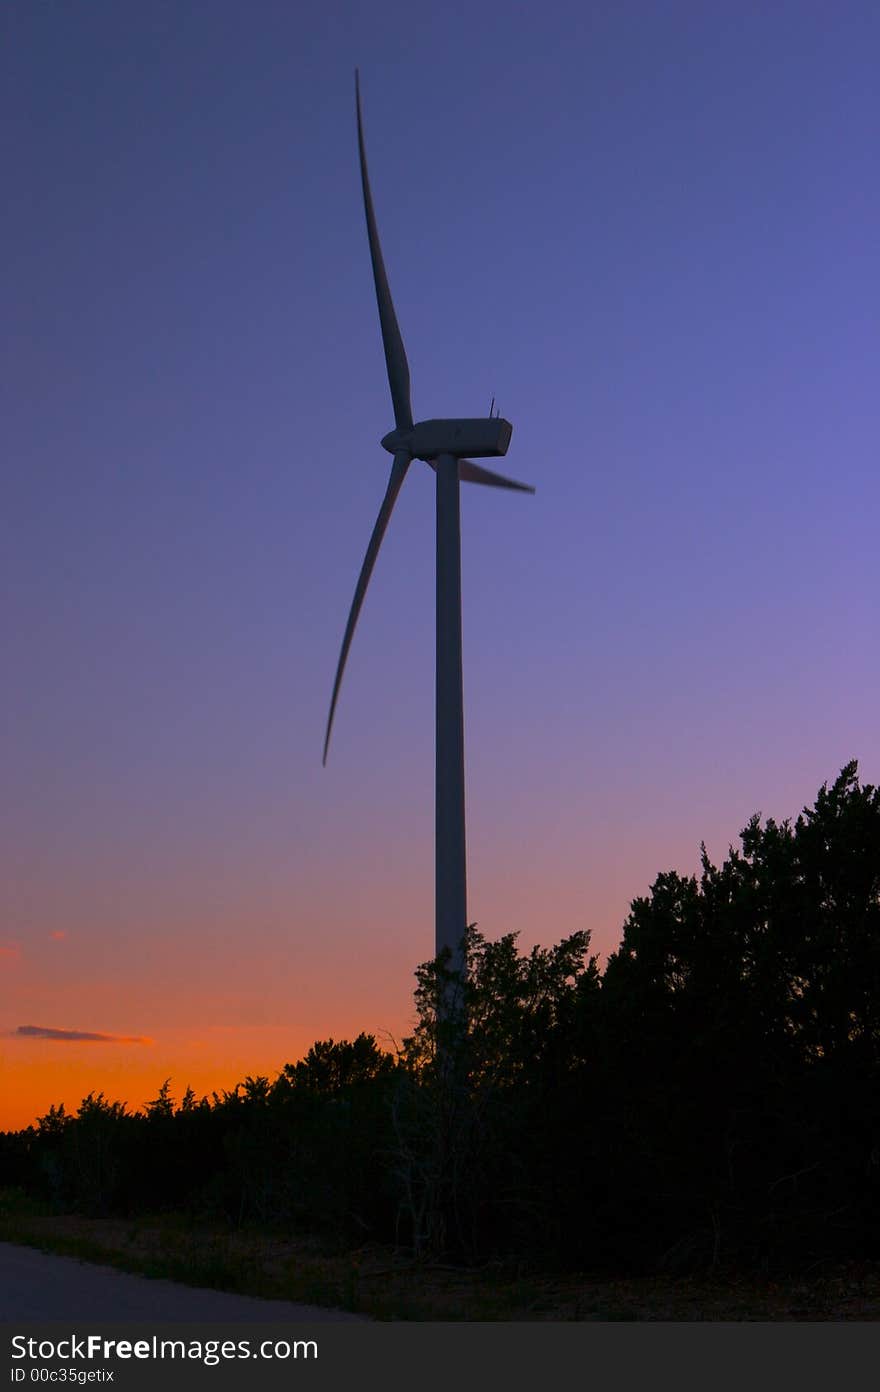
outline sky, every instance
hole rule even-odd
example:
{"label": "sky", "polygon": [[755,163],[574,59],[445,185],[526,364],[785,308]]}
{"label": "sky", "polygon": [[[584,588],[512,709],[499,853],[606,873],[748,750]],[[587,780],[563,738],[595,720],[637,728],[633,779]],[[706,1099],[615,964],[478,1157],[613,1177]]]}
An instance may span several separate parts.
{"label": "sky", "polygon": [[347,666],[326,769],[321,747],[341,633],[391,463],[378,441],[392,426],[357,165],[353,69],[359,65],[370,175],[388,275],[410,362],[415,417],[487,415],[492,396],[514,430],[503,471],[536,486],[536,496],[462,487],[462,555],[469,917],[488,938],[517,931],[523,950],[588,928],[601,962],[618,945],[629,905],[663,869],[697,872],[701,839],[718,862],[753,813],[792,818],[854,757],[864,782],[880,782],[877,515],[878,8],[872,0],[618,0],[545,3],[233,0],[6,0],[0,49],[5,179],[0,550],[4,663],[0,765],[0,1127],[18,1127],[93,1090],[141,1107],[170,1076],[172,1095],[220,1089],[302,1057],[313,1041],[371,1032],[388,1048],[412,1027],[415,966],[433,956],[434,473],[411,467],[376,568]]}

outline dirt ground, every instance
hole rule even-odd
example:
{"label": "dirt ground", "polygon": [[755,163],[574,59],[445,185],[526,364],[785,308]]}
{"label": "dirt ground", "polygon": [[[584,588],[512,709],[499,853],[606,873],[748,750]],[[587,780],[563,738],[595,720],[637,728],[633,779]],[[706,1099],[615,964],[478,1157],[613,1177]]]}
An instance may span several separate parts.
{"label": "dirt ground", "polygon": [[880,1319],[880,1264],[819,1269],[792,1280],[763,1280],[736,1276],[608,1278],[576,1273],[557,1275],[515,1269],[499,1262],[473,1271],[415,1262],[387,1249],[369,1246],[347,1254],[332,1254],[311,1239],[193,1226],[175,1218],[127,1221],[66,1216],[30,1216],[0,1221],[0,1238],[146,1275],[168,1278],[198,1287],[337,1308],[384,1320],[651,1321],[872,1321]]}

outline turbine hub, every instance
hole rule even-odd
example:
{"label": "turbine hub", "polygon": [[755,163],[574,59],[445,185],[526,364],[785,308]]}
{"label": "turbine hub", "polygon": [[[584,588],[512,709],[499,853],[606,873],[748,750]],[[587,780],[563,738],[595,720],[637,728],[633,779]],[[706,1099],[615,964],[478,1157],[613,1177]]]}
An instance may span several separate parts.
{"label": "turbine hub", "polygon": [[389,453],[393,454],[402,450],[408,450],[412,454],[410,446],[412,431],[397,428],[382,438],[381,444]]}

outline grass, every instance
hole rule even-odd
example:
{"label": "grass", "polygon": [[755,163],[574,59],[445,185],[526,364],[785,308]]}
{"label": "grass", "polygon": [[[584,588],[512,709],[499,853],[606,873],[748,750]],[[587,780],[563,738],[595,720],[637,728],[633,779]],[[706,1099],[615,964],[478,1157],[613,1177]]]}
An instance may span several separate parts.
{"label": "grass", "polygon": [[52,1214],[17,1191],[0,1191],[0,1240],[23,1244],[153,1277],[165,1277],[190,1285],[345,1309],[380,1320],[461,1321],[709,1321],[880,1320],[880,1266],[848,1266],[812,1276],[773,1282],[727,1276],[673,1278],[668,1276],[609,1279],[578,1273],[558,1274],[522,1269],[511,1263],[493,1263],[474,1271],[415,1261],[391,1249],[370,1245],[351,1252],[338,1252],[308,1236],[225,1229],[216,1224],[198,1223],[179,1215],[160,1215],[128,1220]]}

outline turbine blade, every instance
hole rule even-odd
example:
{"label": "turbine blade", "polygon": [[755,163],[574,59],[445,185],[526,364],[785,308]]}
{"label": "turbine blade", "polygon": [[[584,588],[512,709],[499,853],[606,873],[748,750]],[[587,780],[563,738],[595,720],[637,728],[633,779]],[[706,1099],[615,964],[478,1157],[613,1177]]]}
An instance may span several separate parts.
{"label": "turbine blade", "polygon": [[404,451],[395,454],[387,488],[370,540],[358,579],[343,639],[335,677],[325,737],[322,764],[326,765],[329,743],[340,686],[349,650],[370,577],[396,500],[412,458]]}
{"label": "turbine blade", "polygon": [[363,194],[371,258],[388,377],[397,429],[411,430],[413,423],[410,393],[410,380],[408,362],[391,295],[382,255],[368,175],[362,120],[358,73],[356,69],[356,100],[359,152]]}
{"label": "turbine blade", "polygon": [[459,462],[459,477],[461,481],[528,492],[534,494],[536,488],[510,479],[476,464],[472,460],[462,459]]}

